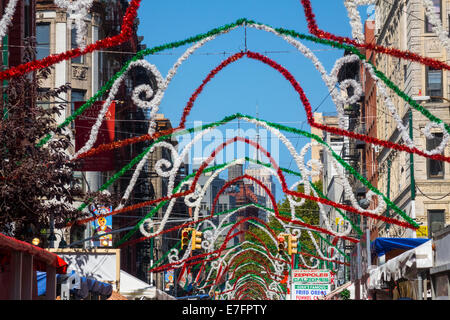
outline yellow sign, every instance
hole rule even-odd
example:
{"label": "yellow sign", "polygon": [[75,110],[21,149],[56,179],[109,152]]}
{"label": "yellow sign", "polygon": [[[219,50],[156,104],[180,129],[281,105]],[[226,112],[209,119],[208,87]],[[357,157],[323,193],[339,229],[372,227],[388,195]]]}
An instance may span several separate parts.
{"label": "yellow sign", "polygon": [[416,233],[417,237],[422,238],[426,238],[428,237],[428,233],[427,226],[419,226],[419,227],[416,231]]}
{"label": "yellow sign", "polygon": [[335,219],[336,225],[340,225],[339,224],[343,226],[344,224],[344,219],[339,217],[336,217]]}

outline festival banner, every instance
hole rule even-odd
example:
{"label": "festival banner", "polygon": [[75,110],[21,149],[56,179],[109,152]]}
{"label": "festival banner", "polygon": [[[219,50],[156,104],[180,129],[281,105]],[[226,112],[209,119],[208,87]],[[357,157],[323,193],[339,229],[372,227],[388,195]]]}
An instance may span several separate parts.
{"label": "festival banner", "polygon": [[174,284],[174,269],[172,269],[164,271],[164,291],[170,291]]}
{"label": "festival banner", "polygon": [[[90,137],[91,130],[97,119],[104,102],[102,100],[94,103],[91,107],[87,109],[79,116],[75,120],[75,146],[76,152],[84,146]],[[84,157],[82,167],[77,171],[94,171],[101,172],[114,170],[114,150],[108,150],[85,158]],[[108,144],[114,142],[115,136],[115,102],[112,102],[107,111],[98,133],[97,139],[93,147],[96,148],[103,144]],[[82,106],[85,102],[74,102],[75,110],[76,110]]]}
{"label": "festival banner", "polygon": [[[92,244],[95,247],[112,247],[112,234],[109,232],[112,232],[112,216],[107,216],[105,217],[101,217],[92,222],[93,236],[98,236],[93,239]],[[104,215],[112,212],[112,206],[106,207],[107,206],[102,206],[92,211],[96,215]]]}

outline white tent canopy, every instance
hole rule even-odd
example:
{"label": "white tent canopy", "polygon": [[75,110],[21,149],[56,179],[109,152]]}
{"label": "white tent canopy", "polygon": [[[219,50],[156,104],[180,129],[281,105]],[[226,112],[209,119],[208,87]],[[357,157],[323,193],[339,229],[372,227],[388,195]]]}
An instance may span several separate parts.
{"label": "white tent canopy", "polygon": [[69,248],[67,249],[54,249],[52,250],[68,263],[68,270],[75,270],[80,276],[96,278],[96,280],[112,284],[114,290],[129,299],[175,300],[176,299],[163,291],[158,289],[120,269],[120,249],[99,248],[89,249],[81,249]]}
{"label": "white tent canopy", "polygon": [[409,280],[415,279],[417,276],[417,270],[422,269],[431,268],[433,263],[432,248],[432,241],[430,240],[415,248],[407,251],[396,257],[388,261],[384,264],[373,269],[369,270],[369,278],[368,289],[381,289],[383,283],[392,280],[396,281],[402,278]]}
{"label": "white tent canopy", "polygon": [[120,288],[119,293],[124,296],[128,299],[136,300],[137,299],[160,300],[175,300],[175,298],[162,291],[158,289],[154,286],[152,286],[145,282],[133,276],[122,270],[120,270]]}

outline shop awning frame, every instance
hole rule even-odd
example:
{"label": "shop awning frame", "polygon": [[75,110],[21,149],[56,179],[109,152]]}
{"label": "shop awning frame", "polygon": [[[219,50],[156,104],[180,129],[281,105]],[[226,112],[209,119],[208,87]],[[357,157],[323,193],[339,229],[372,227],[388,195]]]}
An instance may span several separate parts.
{"label": "shop awning frame", "polygon": [[[80,280],[79,287],[75,287],[70,289],[70,293],[75,295],[76,299],[86,299],[90,293],[97,294],[107,299],[112,295],[113,289],[111,284],[105,283],[92,278],[83,277],[79,277]],[[46,272],[37,272],[37,281],[38,295],[40,296],[46,294]],[[69,275],[57,275],[58,283],[60,283],[66,279]],[[74,272],[72,270],[72,275]]]}
{"label": "shop awning frame", "polygon": [[390,251],[397,249],[410,250],[416,248],[431,239],[423,238],[394,238],[380,237],[371,242],[371,253],[372,255],[376,254],[379,257],[384,255]]}
{"label": "shop awning frame", "polygon": [[417,278],[417,272],[421,269],[430,269],[433,265],[432,239],[427,239],[427,241],[413,249],[409,250],[390,260],[389,260],[384,264],[377,267],[372,266],[372,269],[369,269],[369,274],[368,289],[382,289],[382,284],[392,280],[397,281],[400,279],[412,280]]}
{"label": "shop awning frame", "polygon": [[46,271],[47,266],[55,267],[58,274],[65,274],[67,271],[68,264],[61,258],[57,255],[44,249],[14,238],[5,235],[0,232],[0,250],[8,251],[13,252],[19,252],[31,255],[33,257],[37,270],[42,271]]}

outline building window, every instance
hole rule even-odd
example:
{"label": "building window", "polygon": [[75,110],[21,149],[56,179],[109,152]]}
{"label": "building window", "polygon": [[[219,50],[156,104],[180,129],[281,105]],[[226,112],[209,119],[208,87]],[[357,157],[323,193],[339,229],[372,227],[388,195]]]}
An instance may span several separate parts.
{"label": "building window", "polygon": [[[75,29],[71,29],[71,47],[72,49],[76,49],[78,46],[76,41],[77,33],[77,29],[73,28]],[[84,62],[84,56],[81,56],[71,59],[72,63],[76,63],[83,64]]]}
{"label": "building window", "polygon": [[403,79],[406,84],[407,78],[408,80],[407,75],[407,70],[408,72],[407,67],[407,66],[405,63],[403,66]]}
{"label": "building window", "polygon": [[37,98],[37,105],[38,105],[44,109],[48,109],[51,107],[51,103],[50,98],[48,95],[48,93],[50,89],[46,88],[38,88],[37,90],[39,94]]}
{"label": "building window", "polygon": [[[440,0],[432,0],[432,1],[434,5],[436,14],[442,19],[441,15],[442,9],[442,1]],[[425,15],[425,32],[427,33],[431,33],[433,32],[432,27],[433,29],[433,25],[428,22],[428,18],[426,14]]]}
{"label": "building window", "polygon": [[[71,114],[74,114],[75,110],[75,102],[83,101],[83,102],[85,101],[85,97],[86,91],[84,90],[72,89],[71,94]],[[74,128],[75,121],[72,121],[72,128]]]}
{"label": "building window", "polygon": [[442,74],[442,70],[434,69],[431,67],[426,66],[426,96],[430,96],[431,100],[429,101],[434,102],[442,102],[443,92],[443,86],[442,81],[443,83]]}
{"label": "building window", "polygon": [[344,139],[343,137],[332,136],[330,137],[330,141],[332,144],[336,144],[343,143]]}
{"label": "building window", "polygon": [[36,25],[36,59],[40,60],[50,55],[50,24],[48,23],[41,23]]}
{"label": "building window", "polygon": [[[428,178],[434,178],[443,179],[444,177],[444,163],[443,161],[435,160],[428,158],[427,161],[427,166]],[[427,139],[426,143],[427,151],[430,151],[436,148],[441,144],[443,137],[443,133],[433,133],[434,138],[430,139]]]}
{"label": "building window", "polygon": [[428,210],[428,237],[432,237],[433,233],[438,231],[444,228],[445,226],[445,210],[441,209],[442,210]]}
{"label": "building window", "polygon": [[33,17],[32,19],[34,12],[32,11],[32,7],[30,1],[31,0],[26,0],[24,3],[24,37],[27,38],[31,36],[32,36],[32,31]]}

